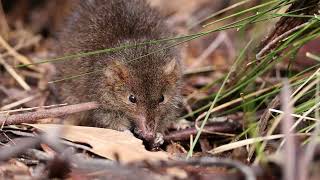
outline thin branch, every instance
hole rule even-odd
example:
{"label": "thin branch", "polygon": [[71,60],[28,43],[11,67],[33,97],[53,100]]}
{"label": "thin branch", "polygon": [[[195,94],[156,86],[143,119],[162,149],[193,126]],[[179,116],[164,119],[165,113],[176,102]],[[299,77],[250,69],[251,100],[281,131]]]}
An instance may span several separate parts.
{"label": "thin branch", "polygon": [[1,115],[3,113],[4,114],[17,112],[30,111],[36,110],[39,109],[45,109],[57,107],[60,107],[68,105],[67,103],[62,103],[64,104],[57,104],[45,106],[41,106],[28,108],[23,108],[11,110],[5,110],[0,112]]}
{"label": "thin branch", "polygon": [[[205,133],[201,134],[202,136],[203,137],[212,136],[212,134],[217,135],[226,135],[230,136],[230,133],[235,133],[239,130],[241,129],[241,124],[235,121],[228,121],[224,122],[218,122],[210,124],[207,124],[204,128],[205,131],[208,132],[212,132],[210,133]],[[168,142],[169,141],[174,141],[189,140],[189,139],[191,135],[195,136],[197,134],[198,130],[194,127],[190,128],[188,128],[183,130],[175,131],[172,132],[166,135],[165,134],[164,140]]]}
{"label": "thin branch", "polygon": [[[255,180],[256,176],[254,172],[253,173],[253,169],[242,163],[241,162],[230,159],[222,158],[217,158],[213,157],[207,158],[201,158],[182,161],[176,161],[158,162],[154,163],[150,162],[139,163],[135,164],[134,165],[140,169],[141,168],[146,168],[156,173],[161,173],[161,170],[165,169],[176,168],[184,169],[186,171],[190,173],[193,171],[189,169],[192,165],[197,167],[197,169],[211,167],[217,167],[217,166],[230,168],[234,168],[241,172],[246,180]],[[219,180],[219,175],[218,178]]]}
{"label": "thin branch", "polygon": [[[9,147],[1,148],[0,151],[0,162],[3,161],[9,160],[11,158],[19,155],[20,154],[24,153],[26,150],[27,149],[36,147],[40,142],[40,138],[38,137],[34,137],[30,138],[21,138],[17,140],[17,139],[15,140],[16,142],[18,145],[11,146]],[[18,144],[17,142],[18,140],[19,142]]]}
{"label": "thin branch", "polygon": [[95,102],[88,102],[86,103],[85,103],[60,107],[52,109],[42,110],[34,112],[28,112],[28,113],[5,116],[4,115],[0,116],[0,124],[8,125],[26,123],[35,123],[40,119],[57,117],[61,117],[62,116],[90,110],[96,109],[100,106]]}

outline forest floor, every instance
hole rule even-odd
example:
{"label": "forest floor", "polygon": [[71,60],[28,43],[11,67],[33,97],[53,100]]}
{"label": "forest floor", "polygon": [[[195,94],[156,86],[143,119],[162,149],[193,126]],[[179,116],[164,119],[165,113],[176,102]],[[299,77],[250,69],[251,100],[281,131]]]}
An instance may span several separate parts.
{"label": "forest floor", "polygon": [[164,144],[156,151],[146,151],[142,141],[126,133],[107,129],[73,126],[63,119],[70,114],[96,109],[98,105],[94,102],[78,104],[59,104],[55,87],[55,62],[42,63],[57,60],[55,50],[58,45],[55,33],[60,26],[64,13],[70,8],[68,2],[63,0],[48,1],[1,0],[0,5],[0,124],[0,179],[41,179],[56,178],[81,179],[251,179],[320,179],[320,166],[319,162],[320,152],[319,140],[320,100],[320,0],[287,0],[271,1],[249,0],[240,1],[228,0],[149,0],[166,18],[166,22],[178,34],[183,36],[175,41],[182,50],[182,59],[184,70],[182,91],[184,103],[181,115],[173,126],[164,134]]}

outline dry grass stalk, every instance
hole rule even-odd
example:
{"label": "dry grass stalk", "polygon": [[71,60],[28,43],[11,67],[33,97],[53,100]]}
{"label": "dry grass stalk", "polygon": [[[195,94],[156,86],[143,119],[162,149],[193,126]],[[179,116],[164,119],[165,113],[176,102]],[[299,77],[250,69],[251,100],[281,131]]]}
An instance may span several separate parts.
{"label": "dry grass stalk", "polygon": [[22,55],[19,53],[6,42],[4,38],[0,35],[0,45],[7,50],[9,54],[13,56],[15,59],[24,64],[30,64],[32,63],[31,60],[30,60],[26,57]]}
{"label": "dry grass stalk", "polygon": [[1,112],[3,110],[9,110],[13,108],[23,104],[31,101],[41,96],[42,95],[38,94],[36,95],[30,96],[14,102],[6,105],[0,108]]}
{"label": "dry grass stalk", "polygon": [[7,23],[5,15],[3,9],[1,1],[0,2],[0,35],[1,35],[6,39],[8,38],[10,29],[8,23]]}
{"label": "dry grass stalk", "polygon": [[[9,74],[18,82],[21,87],[27,91],[31,90],[31,88],[18,73],[7,63],[6,63],[4,59],[0,56],[0,64],[2,64]],[[1,38],[0,36],[0,40],[1,42]]]}

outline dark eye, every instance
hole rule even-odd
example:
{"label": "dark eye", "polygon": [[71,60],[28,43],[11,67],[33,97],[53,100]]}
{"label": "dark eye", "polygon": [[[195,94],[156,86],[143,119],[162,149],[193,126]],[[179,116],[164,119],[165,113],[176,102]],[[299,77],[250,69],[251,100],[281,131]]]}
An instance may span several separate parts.
{"label": "dark eye", "polygon": [[160,100],[159,98],[159,103],[160,103],[164,102],[164,98],[165,100],[164,95],[161,95]]}
{"label": "dark eye", "polygon": [[137,102],[137,98],[133,95],[130,95],[129,97],[129,101],[132,103],[136,103]]}

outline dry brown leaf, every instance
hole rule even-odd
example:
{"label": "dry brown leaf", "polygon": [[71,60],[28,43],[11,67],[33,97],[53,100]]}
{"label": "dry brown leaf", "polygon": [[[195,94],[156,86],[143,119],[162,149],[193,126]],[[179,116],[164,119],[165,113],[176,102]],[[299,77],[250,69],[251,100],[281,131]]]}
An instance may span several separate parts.
{"label": "dry brown leaf", "polygon": [[136,138],[130,134],[109,129],[97,128],[93,127],[75,126],[66,125],[48,124],[27,124],[42,131],[47,132],[53,131],[58,128],[63,128],[64,133],[60,135],[60,137],[73,142],[85,143],[90,145],[92,147],[90,151],[98,155],[112,160],[116,160],[115,153],[119,156],[121,162],[126,163],[135,161],[146,160],[168,160],[168,155],[164,152],[153,152],[147,151],[142,143],[142,140]]}

